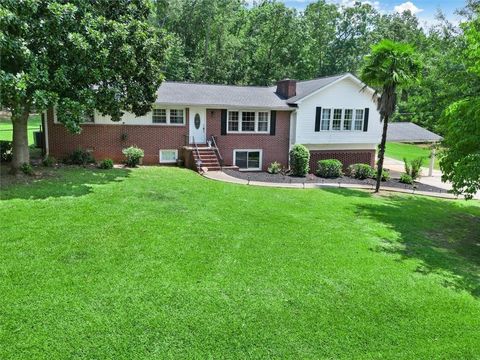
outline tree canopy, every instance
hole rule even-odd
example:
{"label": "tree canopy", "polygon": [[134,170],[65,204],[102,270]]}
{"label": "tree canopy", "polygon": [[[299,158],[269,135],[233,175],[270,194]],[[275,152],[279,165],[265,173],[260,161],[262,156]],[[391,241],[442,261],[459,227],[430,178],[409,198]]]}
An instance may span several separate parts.
{"label": "tree canopy", "polygon": [[[443,174],[443,179],[451,181],[453,185],[453,189],[456,194],[463,194],[470,199],[480,188],[480,101],[478,93],[455,102],[446,109],[441,122],[445,136],[444,143],[446,150],[440,164]],[[480,18],[477,13],[477,18],[463,25],[465,32],[466,46],[463,53],[469,73],[479,81],[480,77]]]}
{"label": "tree canopy", "polygon": [[144,0],[133,0],[70,1],[48,0],[44,1],[28,0],[23,1],[7,0],[0,4],[0,42],[2,58],[0,66],[1,105],[12,110],[14,154],[13,166],[17,167],[28,160],[28,150],[26,146],[26,121],[30,112],[43,110],[52,105],[56,106],[59,120],[72,132],[81,132],[80,123],[95,109],[117,121],[125,110],[141,115],[147,112],[155,98],[156,91],[162,80],[162,54],[164,45],[158,35],[160,31],[150,24],[151,7],[149,2]]}

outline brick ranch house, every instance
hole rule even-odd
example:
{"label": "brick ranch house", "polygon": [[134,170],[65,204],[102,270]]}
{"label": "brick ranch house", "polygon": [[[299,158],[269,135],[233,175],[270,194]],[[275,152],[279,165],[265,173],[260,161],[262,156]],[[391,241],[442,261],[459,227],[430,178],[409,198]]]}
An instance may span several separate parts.
{"label": "brick ranch house", "polygon": [[281,80],[276,86],[264,87],[219,85],[173,82],[163,82],[157,92],[157,99],[150,112],[139,117],[126,112],[120,122],[112,122],[109,117],[97,112],[82,125],[82,132],[78,135],[70,134],[63,125],[57,122],[55,111],[51,109],[43,115],[45,134],[45,149],[48,154],[60,159],[79,148],[90,150],[96,159],[110,158],[117,162],[124,161],[122,149],[133,144],[145,150],[144,164],[171,164],[182,158],[186,166],[196,170],[198,164],[205,169],[217,169],[221,166],[236,166],[242,170],[264,170],[275,160],[288,167],[288,152],[294,144],[304,144],[311,152],[310,168],[313,173],[319,159],[336,158],[346,166],[360,162],[374,165],[376,148],[381,136],[380,116],[372,99],[373,91],[350,73],[322,78],[307,81]]}

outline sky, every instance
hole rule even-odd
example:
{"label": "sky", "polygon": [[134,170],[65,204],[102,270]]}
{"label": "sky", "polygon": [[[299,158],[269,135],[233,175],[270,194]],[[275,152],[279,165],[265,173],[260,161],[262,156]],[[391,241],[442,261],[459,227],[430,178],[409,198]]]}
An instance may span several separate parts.
{"label": "sky", "polygon": [[[394,11],[401,12],[406,9],[408,9],[415,13],[422,22],[430,23],[434,21],[435,15],[438,9],[441,9],[444,14],[446,14],[448,19],[454,23],[458,23],[459,19],[454,13],[456,9],[461,8],[465,6],[465,0],[359,0],[362,2],[366,2],[371,4],[380,11],[387,13],[396,12]],[[314,2],[316,0],[283,0],[287,6],[295,8],[302,11],[310,2]],[[327,0],[327,2],[336,3],[347,5],[354,3],[355,0]]]}

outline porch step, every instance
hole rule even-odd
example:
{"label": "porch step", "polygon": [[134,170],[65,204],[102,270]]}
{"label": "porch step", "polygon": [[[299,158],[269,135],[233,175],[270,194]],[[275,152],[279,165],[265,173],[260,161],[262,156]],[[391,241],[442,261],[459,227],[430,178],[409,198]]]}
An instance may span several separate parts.
{"label": "porch step", "polygon": [[204,147],[198,147],[198,154],[196,150],[193,151],[194,162],[195,160],[196,164],[199,160],[201,163],[201,171],[211,171],[220,170],[221,167],[216,154],[214,148]]}

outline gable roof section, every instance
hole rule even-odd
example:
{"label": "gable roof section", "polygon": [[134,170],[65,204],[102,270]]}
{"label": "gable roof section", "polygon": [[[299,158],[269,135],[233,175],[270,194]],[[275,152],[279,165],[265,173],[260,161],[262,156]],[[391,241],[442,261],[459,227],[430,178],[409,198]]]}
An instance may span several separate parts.
{"label": "gable roof section", "polygon": [[199,106],[209,106],[215,108],[239,107],[244,108],[258,108],[284,110],[292,110],[285,100],[280,98],[275,92],[275,88],[269,87],[221,85],[175,82],[166,81],[162,83],[157,92],[156,104],[165,104]]}
{"label": "gable roof section", "polygon": [[288,99],[286,103],[293,104],[297,104],[302,101],[311,96],[323,90],[336,83],[345,79],[351,79],[361,87],[361,89],[365,88],[373,94],[374,90],[366,85],[358,78],[350,73],[346,73],[342,74],[310,80],[297,82],[297,95]]}
{"label": "gable roof section", "polygon": [[398,122],[396,123],[390,123],[388,127],[387,134],[387,141],[398,142],[437,142],[442,140],[444,138],[416,124],[408,122]]}

